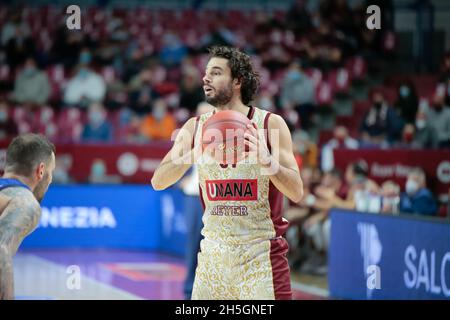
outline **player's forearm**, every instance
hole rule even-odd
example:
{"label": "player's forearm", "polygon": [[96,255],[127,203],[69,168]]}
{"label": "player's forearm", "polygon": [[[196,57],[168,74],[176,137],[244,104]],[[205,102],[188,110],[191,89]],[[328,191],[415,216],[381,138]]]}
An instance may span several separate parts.
{"label": "player's forearm", "polygon": [[280,165],[278,161],[273,158],[271,158],[270,166],[266,166],[265,169],[269,175],[272,182],[275,186],[280,191],[291,200],[296,203],[300,202],[303,196],[303,184],[299,172],[293,169],[284,167],[285,166]]}
{"label": "player's forearm", "polygon": [[12,257],[11,253],[6,245],[0,244],[0,300],[12,300],[14,297],[13,272]]}
{"label": "player's forearm", "polygon": [[192,157],[191,152],[174,161],[173,159],[164,159],[154,173],[151,181],[152,185],[155,190],[163,190],[172,185],[176,183],[186,172],[192,164]]}

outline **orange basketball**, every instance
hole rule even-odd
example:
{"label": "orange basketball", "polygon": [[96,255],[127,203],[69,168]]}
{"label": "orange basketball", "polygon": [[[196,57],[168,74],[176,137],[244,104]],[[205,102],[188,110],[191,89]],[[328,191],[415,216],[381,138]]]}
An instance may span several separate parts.
{"label": "orange basketball", "polygon": [[244,134],[247,129],[247,124],[251,124],[251,122],[246,116],[239,112],[231,110],[227,110],[217,112],[210,117],[204,124],[202,130],[202,151],[208,150],[208,153],[212,155],[218,162],[228,164],[233,164],[242,159],[246,149],[244,143]]}

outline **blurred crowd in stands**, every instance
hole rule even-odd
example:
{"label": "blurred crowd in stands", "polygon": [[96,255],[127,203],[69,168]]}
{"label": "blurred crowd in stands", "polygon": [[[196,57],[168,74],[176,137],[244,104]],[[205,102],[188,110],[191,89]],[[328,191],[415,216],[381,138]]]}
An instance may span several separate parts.
{"label": "blurred crowd in stands", "polygon": [[[296,0],[288,11],[275,11],[151,10],[147,8],[110,9],[91,7],[83,9],[81,31],[66,29],[64,10],[52,7],[0,7],[1,44],[0,53],[0,139],[7,140],[19,133],[40,131],[56,142],[144,143],[149,141],[170,140],[173,130],[182,125],[203,101],[202,77],[207,60],[206,49],[213,44],[236,46],[251,54],[253,63],[261,77],[261,87],[254,105],[283,115],[292,131],[295,151],[305,187],[305,196],[299,205],[290,204],[284,215],[295,225],[287,233],[293,248],[304,248],[291,253],[302,255],[291,259],[295,267],[302,266],[303,271],[323,272],[325,254],[329,240],[328,209],[332,207],[353,208],[362,211],[388,213],[407,212],[438,216],[439,206],[426,185],[426,176],[421,168],[410,171],[405,187],[388,180],[380,186],[368,178],[367,164],[362,161],[353,162],[344,173],[334,168],[333,150],[337,148],[396,148],[441,149],[450,147],[450,53],[443,55],[441,69],[434,74],[389,75],[379,84],[370,87],[365,98],[352,98],[354,86],[370,84],[371,73],[395,55],[396,35],[392,28],[392,1],[383,1],[382,30],[368,30],[365,25],[367,3],[363,1],[351,8],[346,0],[326,0],[318,1]],[[333,113],[336,101],[347,98],[351,103],[351,115],[336,115],[334,129],[321,129],[316,139],[311,136],[311,129],[317,127],[321,113]],[[114,178],[104,180],[105,167],[100,158],[92,167],[92,181],[120,181]],[[71,182],[70,178],[61,173],[61,182]],[[316,252],[306,258],[307,252]]]}

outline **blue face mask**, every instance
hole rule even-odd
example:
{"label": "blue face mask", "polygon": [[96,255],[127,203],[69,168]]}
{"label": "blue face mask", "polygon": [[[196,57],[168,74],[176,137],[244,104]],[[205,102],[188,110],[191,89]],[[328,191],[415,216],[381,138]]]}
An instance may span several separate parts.
{"label": "blue face mask", "polygon": [[153,117],[157,120],[159,121],[163,119],[166,113],[163,109],[155,109],[153,112]]}
{"label": "blue face mask", "polygon": [[79,59],[79,63],[84,64],[89,64],[91,61],[91,54],[88,52],[84,52],[82,53],[81,54]]}
{"label": "blue face mask", "polygon": [[0,122],[3,122],[7,120],[8,116],[7,112],[5,111],[0,111]]}
{"label": "blue face mask", "polygon": [[103,122],[104,118],[104,117],[103,113],[96,111],[92,111],[94,112],[89,113],[89,121],[94,125],[99,125]]}
{"label": "blue face mask", "polygon": [[291,72],[290,70],[288,74],[287,75],[288,79],[292,81],[297,81],[301,79],[301,75],[300,72],[293,70]]}
{"label": "blue face mask", "polygon": [[92,169],[92,175],[98,177],[104,176],[106,172],[106,168],[105,167],[102,163],[94,163]]}
{"label": "blue face mask", "polygon": [[410,91],[409,87],[405,86],[401,86],[399,90],[399,92],[400,96],[404,98],[409,96],[410,95]]}
{"label": "blue face mask", "polygon": [[89,72],[90,71],[86,68],[81,68],[80,70],[79,68],[78,75],[81,78],[86,78]]}
{"label": "blue face mask", "polygon": [[23,71],[23,74],[26,76],[31,76],[35,73],[36,69],[33,67],[25,67]]}

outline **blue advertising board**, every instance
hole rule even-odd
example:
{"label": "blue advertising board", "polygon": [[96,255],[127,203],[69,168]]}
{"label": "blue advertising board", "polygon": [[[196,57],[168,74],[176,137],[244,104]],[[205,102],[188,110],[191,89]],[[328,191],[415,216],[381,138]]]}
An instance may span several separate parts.
{"label": "blue advertising board", "polygon": [[450,224],[446,222],[417,218],[410,216],[397,216],[361,213],[352,211],[334,209],[330,211],[331,221],[331,230],[329,256],[329,289],[331,297],[351,299],[450,299]]}
{"label": "blue advertising board", "polygon": [[96,248],[102,247],[113,248],[154,249],[180,255],[184,254],[185,235],[186,234],[182,204],[183,194],[175,188],[159,192],[154,191],[151,186],[135,185],[73,185],[67,186],[53,185],[49,189],[42,203],[42,215],[38,228],[23,241],[21,248],[65,248],[69,247]]}

